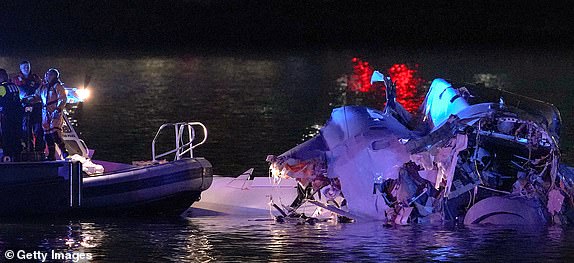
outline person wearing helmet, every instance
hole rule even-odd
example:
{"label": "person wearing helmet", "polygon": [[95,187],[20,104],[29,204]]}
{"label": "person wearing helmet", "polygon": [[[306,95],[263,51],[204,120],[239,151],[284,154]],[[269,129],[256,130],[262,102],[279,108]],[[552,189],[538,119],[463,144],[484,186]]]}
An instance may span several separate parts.
{"label": "person wearing helmet", "polygon": [[2,136],[2,144],[3,152],[2,161],[11,161],[18,160],[22,151],[21,136],[22,119],[23,109],[21,103],[20,92],[19,88],[15,84],[10,82],[6,70],[0,68],[0,124]]}
{"label": "person wearing helmet", "polygon": [[[28,146],[36,152],[44,152],[46,145],[44,139],[44,132],[42,126],[42,105],[39,100],[38,102],[27,106],[30,106],[32,110],[26,113],[28,116],[25,115],[23,127]],[[28,99],[35,95],[36,90],[41,86],[42,82],[40,78],[35,74],[31,73],[31,66],[29,61],[22,61],[20,64],[20,72],[12,78],[12,82],[18,86],[21,92],[21,96]],[[33,133],[35,139],[34,141],[30,140]],[[26,101],[27,99],[22,100]]]}
{"label": "person wearing helmet", "polygon": [[55,153],[55,145],[57,144],[61,151],[64,158],[68,155],[64,142],[61,135],[64,118],[63,113],[67,100],[67,98],[63,84],[60,80],[60,74],[58,70],[54,68],[50,68],[45,74],[44,83],[36,92],[36,97],[40,98],[43,106],[42,117],[42,124],[45,136],[45,140],[48,147],[48,160],[56,160]]}

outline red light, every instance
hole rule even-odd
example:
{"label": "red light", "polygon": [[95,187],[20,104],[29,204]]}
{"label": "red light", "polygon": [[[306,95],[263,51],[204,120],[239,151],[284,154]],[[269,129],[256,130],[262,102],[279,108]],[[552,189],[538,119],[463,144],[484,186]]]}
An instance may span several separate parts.
{"label": "red light", "polygon": [[357,58],[352,58],[353,66],[353,73],[349,81],[349,86],[352,91],[356,91],[365,93],[370,91],[371,87],[370,80],[374,70],[373,68],[369,66],[368,62],[365,62]]}
{"label": "red light", "polygon": [[420,85],[424,80],[416,75],[418,70],[418,64],[415,64],[415,67],[411,69],[405,64],[394,64],[388,71],[389,75],[394,82],[396,82],[397,92],[397,96],[396,100],[407,110],[410,112],[413,112],[417,110],[422,102],[422,98],[417,96],[417,92]]}
{"label": "red light", "polygon": [[[415,112],[419,107],[423,100],[417,92],[423,80],[423,79],[417,76],[418,68],[418,64],[414,64],[414,68],[410,68],[405,64],[394,64],[388,69],[387,73],[396,84],[397,88],[396,100],[407,110],[410,112]],[[373,87],[370,82],[371,77],[375,69],[367,62],[356,57],[352,58],[353,68],[353,73],[348,81],[348,88],[352,91],[363,93],[371,93],[374,97],[378,94],[376,89],[380,86]],[[382,88],[384,92],[384,84]]]}

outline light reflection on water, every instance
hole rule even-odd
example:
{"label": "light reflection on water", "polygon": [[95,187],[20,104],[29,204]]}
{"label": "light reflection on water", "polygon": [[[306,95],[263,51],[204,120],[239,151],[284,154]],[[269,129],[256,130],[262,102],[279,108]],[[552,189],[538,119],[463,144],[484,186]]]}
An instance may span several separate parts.
{"label": "light reflection on water", "polygon": [[3,252],[8,249],[33,251],[80,252],[91,253],[95,262],[156,262],[160,261],[183,262],[298,262],[312,260],[317,262],[368,261],[386,262],[407,261],[515,261],[519,260],[538,261],[563,261],[574,256],[574,233],[572,228],[539,228],[483,226],[477,227],[425,226],[419,225],[388,228],[377,222],[369,222],[345,224],[321,223],[313,225],[279,224],[272,221],[256,221],[252,218],[234,218],[223,216],[200,218],[106,219],[94,219],[89,223],[73,221],[6,223],[0,224],[0,248]]}
{"label": "light reflection on water", "polygon": [[572,229],[555,228],[535,229],[491,226],[463,228],[440,226],[402,226],[394,228],[387,228],[377,222],[367,223],[339,224],[324,223],[313,225],[278,224],[270,221],[253,221],[247,218],[211,218],[134,220],[121,219],[111,220],[96,220],[92,223],[75,222],[67,224],[54,223],[49,226],[32,224],[25,227],[7,224],[0,228],[0,249],[22,249],[31,250],[92,253],[95,262],[125,261],[144,262],[168,261],[175,262],[298,262],[312,260],[318,262],[365,261],[394,262],[399,260],[414,261],[515,261],[523,259],[530,261],[564,260],[574,255],[574,241]]}
{"label": "light reflection on water", "polygon": [[[151,154],[150,143],[158,127],[163,123],[194,120],[204,122],[209,129],[210,136],[207,144],[197,149],[196,154],[207,157],[213,164],[217,174],[235,175],[254,166],[256,175],[266,175],[265,155],[279,154],[291,148],[306,138],[327,120],[333,107],[359,103],[381,108],[384,104],[384,91],[375,91],[373,96],[354,95],[353,91],[346,90],[344,86],[352,88],[356,84],[347,80],[361,80],[361,87],[369,85],[369,77],[362,73],[376,69],[404,76],[405,88],[412,84],[422,85],[423,94],[398,94],[398,99],[417,98],[424,95],[424,84],[419,81],[441,77],[457,81],[482,82],[489,86],[502,85],[505,89],[548,101],[558,106],[562,113],[565,125],[562,130],[562,144],[563,158],[570,163],[574,162],[572,153],[574,128],[570,123],[574,109],[572,86],[574,82],[574,71],[567,70],[568,65],[574,66],[573,53],[559,51],[538,53],[507,51],[488,52],[462,51],[362,54],[347,51],[331,52],[314,53],[222,56],[216,55],[189,55],[166,57],[137,56],[120,58],[30,57],[33,72],[41,72],[49,67],[60,67],[64,81],[71,86],[82,84],[86,75],[92,76],[92,98],[85,104],[79,130],[89,147],[96,150],[95,158],[127,162],[149,159]],[[0,57],[0,62],[11,74],[16,72],[20,57]],[[359,71],[353,57],[360,57],[368,66]],[[416,101],[407,107],[414,110],[421,101]],[[406,71],[397,71],[401,65],[410,65]],[[165,138],[160,146],[167,147],[169,140]]]}

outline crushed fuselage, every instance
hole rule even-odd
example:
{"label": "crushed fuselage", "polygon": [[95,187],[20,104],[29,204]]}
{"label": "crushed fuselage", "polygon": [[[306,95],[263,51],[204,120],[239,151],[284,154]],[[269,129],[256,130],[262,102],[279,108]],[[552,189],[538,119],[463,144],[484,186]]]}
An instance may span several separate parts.
{"label": "crushed fuselage", "polygon": [[[388,103],[384,111],[357,106],[347,106],[334,109],[330,119],[316,137],[277,157],[269,158],[273,176],[293,177],[318,192],[325,188],[330,194],[323,199],[343,198],[347,204],[343,209],[358,218],[382,220],[392,224],[406,224],[414,222],[444,222],[508,224],[541,224],[550,223],[563,224],[574,219],[567,216],[574,212],[572,179],[570,170],[559,168],[558,134],[560,125],[559,113],[553,105],[503,91],[468,85],[454,86],[442,79],[436,79],[431,85],[418,117],[412,117],[397,103]],[[387,87],[393,83],[386,81]]]}

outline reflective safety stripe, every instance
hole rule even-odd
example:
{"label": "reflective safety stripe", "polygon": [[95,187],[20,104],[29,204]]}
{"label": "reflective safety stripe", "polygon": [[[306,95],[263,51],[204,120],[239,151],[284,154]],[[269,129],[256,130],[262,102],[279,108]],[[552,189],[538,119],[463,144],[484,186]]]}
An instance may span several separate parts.
{"label": "reflective safety stripe", "polygon": [[7,93],[19,93],[19,88],[17,86],[8,84],[10,85],[1,85],[0,88],[0,97],[4,97]]}
{"label": "reflective safety stripe", "polygon": [[15,93],[19,92],[19,88],[17,86],[13,85],[10,85],[8,86],[11,93]]}

